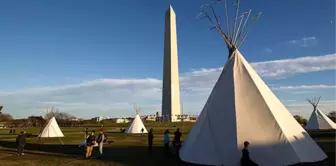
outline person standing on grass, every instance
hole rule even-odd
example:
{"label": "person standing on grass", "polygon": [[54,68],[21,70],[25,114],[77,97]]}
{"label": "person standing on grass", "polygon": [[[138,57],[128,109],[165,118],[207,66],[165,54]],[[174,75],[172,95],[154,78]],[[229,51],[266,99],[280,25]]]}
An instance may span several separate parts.
{"label": "person standing on grass", "polygon": [[165,150],[168,154],[169,150],[169,142],[170,144],[169,137],[169,130],[167,129],[164,133],[164,144]]}
{"label": "person standing on grass", "polygon": [[99,147],[100,156],[104,155],[103,154],[103,143],[105,143],[107,139],[107,137],[104,133],[103,129],[100,129],[100,133],[98,137],[96,142],[98,143]]}
{"label": "person standing on grass", "polygon": [[24,149],[26,142],[26,135],[24,131],[21,131],[19,135],[18,135],[16,139],[17,147],[17,154],[20,155],[24,155]]}
{"label": "person standing on grass", "polygon": [[153,133],[153,129],[151,128],[148,134],[148,153],[151,153],[152,151],[152,146],[154,137]]}
{"label": "person standing on grass", "polygon": [[89,134],[89,132],[87,127],[84,131],[84,136],[86,140],[89,135],[88,132]]}
{"label": "person standing on grass", "polygon": [[92,134],[88,136],[86,140],[86,157],[87,159],[91,157],[94,144],[95,144],[95,132],[94,130],[90,133]]}
{"label": "person standing on grass", "polygon": [[144,128],[142,128],[141,131],[141,136],[143,134],[144,130]]}
{"label": "person standing on grass", "polygon": [[176,150],[177,155],[181,147],[181,137],[182,135],[180,131],[179,132],[179,128],[178,127],[174,133],[174,141],[173,139],[175,146],[173,146],[177,149]]}

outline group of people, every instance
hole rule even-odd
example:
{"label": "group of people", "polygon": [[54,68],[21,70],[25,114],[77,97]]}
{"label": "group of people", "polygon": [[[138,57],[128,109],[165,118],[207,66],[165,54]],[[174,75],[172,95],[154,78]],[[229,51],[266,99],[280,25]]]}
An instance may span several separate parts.
{"label": "group of people", "polygon": [[10,126],[9,134],[15,134],[16,130],[11,127]]}
{"label": "group of people", "polygon": [[103,154],[103,144],[107,141],[107,137],[103,129],[100,129],[100,132],[96,140],[95,131],[96,130],[92,130],[90,135],[87,127],[85,130],[85,145],[86,149],[85,158],[87,159],[91,157],[92,156],[92,152],[94,147],[98,146],[99,148],[100,158]]}
{"label": "group of people", "polygon": [[[107,137],[105,133],[104,132],[103,128],[100,129],[100,132],[96,140],[95,131],[96,130],[92,130],[90,134],[88,129],[87,127],[84,131],[85,135],[85,145],[86,149],[85,158],[87,159],[91,157],[92,156],[92,152],[94,147],[98,146],[99,148],[100,158],[103,154],[103,144],[107,141]],[[241,166],[256,166],[259,164],[257,164],[250,159],[248,148],[250,143],[248,141],[245,141],[243,150],[242,148]],[[17,149],[17,155],[24,155],[24,148],[26,144],[26,140],[27,136],[25,131],[21,131],[19,135],[16,137]],[[178,127],[174,133],[174,138],[171,142],[171,146],[174,151],[173,152],[177,154],[177,156],[182,145],[181,138],[182,134],[179,129]],[[170,153],[170,138],[169,134],[170,134],[169,130],[167,128],[164,133],[163,141],[165,149],[165,152]],[[148,134],[148,153],[152,153],[153,142],[154,138],[153,129],[151,128]]]}
{"label": "group of people", "polygon": [[[173,152],[177,154],[178,154],[179,151],[182,145],[181,138],[182,134],[179,129],[178,127],[174,133],[174,138],[171,143],[172,146],[171,146],[174,151]],[[165,150],[168,154],[170,151],[170,140],[169,133],[170,133],[168,129],[164,132],[163,144],[164,143]],[[151,153],[152,151],[153,140],[154,138],[153,129],[151,128],[148,134],[148,152]]]}
{"label": "group of people", "polygon": [[[244,144],[244,148],[242,149],[241,166],[258,166],[250,157],[248,148],[250,143],[247,141],[245,141]],[[178,127],[174,133],[174,138],[171,143],[172,143],[173,154],[174,153],[178,155],[179,153],[179,151],[182,146],[181,138],[182,134],[179,129]],[[164,134],[163,143],[164,141],[165,152],[170,153],[170,144],[169,129],[165,130]],[[153,140],[154,138],[153,129],[151,128],[148,134],[148,152],[151,153],[152,151]]]}

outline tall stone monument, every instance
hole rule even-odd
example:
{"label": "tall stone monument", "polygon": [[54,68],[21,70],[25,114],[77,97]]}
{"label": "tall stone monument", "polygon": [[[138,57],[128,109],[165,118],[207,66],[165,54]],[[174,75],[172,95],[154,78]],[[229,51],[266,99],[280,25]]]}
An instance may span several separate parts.
{"label": "tall stone monument", "polygon": [[171,5],[169,5],[168,9],[165,14],[165,25],[164,48],[164,59],[163,70],[162,105],[162,115],[163,121],[174,122],[178,121],[177,116],[181,114],[180,105],[180,93],[179,82],[178,61],[177,44],[176,21],[176,16],[174,11]]}

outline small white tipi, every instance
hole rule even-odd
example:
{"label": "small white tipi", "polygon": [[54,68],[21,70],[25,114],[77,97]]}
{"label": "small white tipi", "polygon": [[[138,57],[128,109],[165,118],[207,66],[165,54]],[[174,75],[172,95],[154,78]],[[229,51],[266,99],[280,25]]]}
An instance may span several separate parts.
{"label": "small white tipi", "polygon": [[[136,115],[134,119],[130,125],[125,132],[126,133],[131,134],[135,134],[148,133],[148,132],[141,119],[139,113],[140,110],[139,107],[137,109],[136,106],[134,106],[134,107],[136,111]],[[143,129],[143,133],[142,131]]]}
{"label": "small white tipi", "polygon": [[314,108],[312,113],[306,126],[304,127],[307,129],[318,130],[335,129],[336,129],[336,124],[321,111],[317,108],[318,104],[320,100],[320,96],[317,100],[317,98],[315,98],[311,100],[308,99],[308,101],[313,107]]}
{"label": "small white tipi", "polygon": [[[251,159],[259,165],[267,165],[277,166],[290,165],[298,163],[322,161],[328,157],[294,118],[277,97],[273,93],[247,61],[238,49],[243,42],[248,32],[241,38],[239,38],[242,28],[233,28],[233,33],[224,32],[218,23],[212,21],[216,19],[209,19],[214,25],[214,29],[218,30],[225,41],[229,50],[229,58],[222,71],[199,116],[197,121],[188,135],[179,153],[181,159],[185,162],[208,165],[228,165],[232,166],[239,165],[244,142],[246,141],[250,142],[249,151]],[[206,17],[211,16],[203,11],[202,14]],[[252,24],[259,18],[261,13],[254,20]],[[250,15],[251,10],[246,14]]]}
{"label": "small white tipi", "polygon": [[56,137],[59,138],[59,139],[62,143],[63,145],[62,139],[61,141],[60,137],[64,137],[64,136],[61,130],[58,125],[55,117],[54,117],[50,119],[48,123],[42,131],[38,136],[40,138],[52,138]]}

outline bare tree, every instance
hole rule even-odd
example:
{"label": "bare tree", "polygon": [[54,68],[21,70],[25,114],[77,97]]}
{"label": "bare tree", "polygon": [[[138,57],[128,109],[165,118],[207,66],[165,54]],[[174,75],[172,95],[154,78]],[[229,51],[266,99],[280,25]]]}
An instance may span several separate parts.
{"label": "bare tree", "polygon": [[331,117],[336,117],[336,111],[333,111],[329,112],[328,116]]}
{"label": "bare tree", "polygon": [[28,119],[29,123],[31,127],[40,127],[44,125],[45,124],[45,120],[41,117],[43,116],[29,116]]}
{"label": "bare tree", "polygon": [[44,118],[48,120],[54,117],[58,120],[68,120],[74,118],[75,118],[75,117],[67,113],[61,112],[57,109],[53,107],[52,107],[50,111],[47,111],[45,115],[44,114]]}
{"label": "bare tree", "polygon": [[9,121],[13,120],[13,117],[9,114],[0,114],[0,121]]}
{"label": "bare tree", "polygon": [[298,115],[294,115],[294,117],[297,121],[298,123],[304,125],[304,127],[307,123],[307,119],[303,118],[303,117]]}

